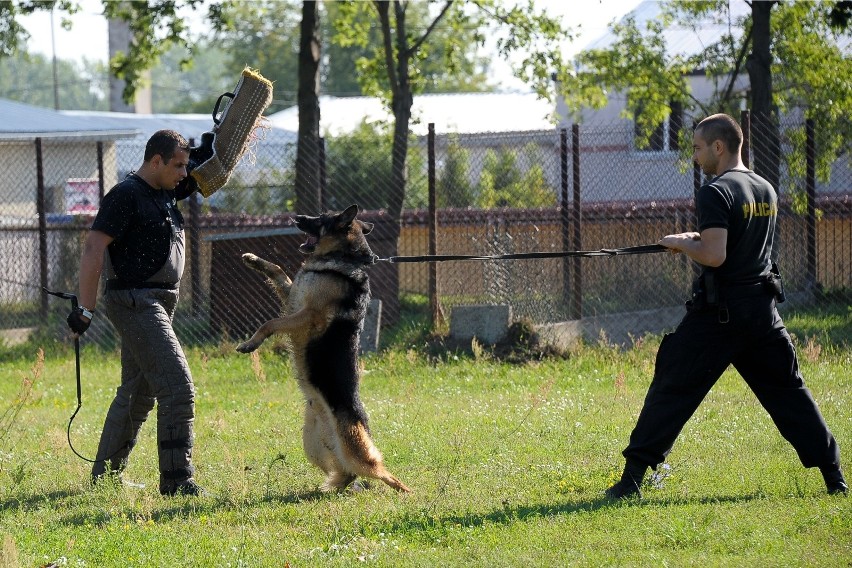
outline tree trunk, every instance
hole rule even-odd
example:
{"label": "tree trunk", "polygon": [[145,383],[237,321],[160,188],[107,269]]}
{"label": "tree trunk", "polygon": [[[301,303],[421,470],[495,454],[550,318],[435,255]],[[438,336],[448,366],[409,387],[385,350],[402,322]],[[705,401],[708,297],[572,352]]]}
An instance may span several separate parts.
{"label": "tree trunk", "polygon": [[320,110],[318,98],[319,88],[319,70],[321,50],[319,35],[319,18],[318,1],[303,1],[302,11],[299,62],[298,101],[299,119],[295,179],[296,213],[315,215],[321,213],[319,136]]}
{"label": "tree trunk", "polygon": [[752,51],[746,64],[749,75],[751,90],[752,130],[752,143],[754,170],[779,190],[780,172],[780,135],[778,123],[777,110],[773,104],[771,34],[771,10],[775,2],[762,2],[754,1],[752,5]]}
{"label": "tree trunk", "polygon": [[[391,190],[387,206],[388,222],[377,225],[374,230],[375,240],[380,240],[391,254],[396,255],[399,248],[402,213],[406,188],[406,166],[411,114],[413,99],[410,82],[409,62],[411,56],[406,32],[405,9],[400,1],[375,0],[374,4],[379,15],[389,82],[392,93],[392,111],[394,115],[394,132],[392,146]],[[383,304],[382,324],[392,325],[399,320],[399,274],[398,265],[390,263],[379,263],[372,272],[373,277],[382,278],[386,295],[382,298]],[[394,7],[395,33],[391,33],[390,6]],[[396,45],[391,40],[395,37]]]}

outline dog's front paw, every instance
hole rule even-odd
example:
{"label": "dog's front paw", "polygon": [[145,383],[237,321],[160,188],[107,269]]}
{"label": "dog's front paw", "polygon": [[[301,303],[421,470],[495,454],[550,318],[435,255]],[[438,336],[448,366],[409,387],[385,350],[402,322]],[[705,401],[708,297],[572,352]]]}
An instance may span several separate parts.
{"label": "dog's front paw", "polygon": [[250,341],[246,341],[238,345],[236,348],[237,351],[243,353],[250,353],[256,350],[260,345],[260,343]]}
{"label": "dog's front paw", "polygon": [[261,259],[252,253],[245,253],[241,256],[243,263],[250,267],[255,268],[259,266]]}

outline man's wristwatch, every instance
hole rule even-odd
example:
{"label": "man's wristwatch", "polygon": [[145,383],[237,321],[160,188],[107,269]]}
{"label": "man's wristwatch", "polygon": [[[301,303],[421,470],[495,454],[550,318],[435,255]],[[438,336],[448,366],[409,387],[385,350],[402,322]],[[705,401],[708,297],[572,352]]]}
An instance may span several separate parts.
{"label": "man's wristwatch", "polygon": [[94,315],[94,311],[82,306],[78,306],[77,310],[78,310],[81,315],[89,319],[90,320],[92,320]]}

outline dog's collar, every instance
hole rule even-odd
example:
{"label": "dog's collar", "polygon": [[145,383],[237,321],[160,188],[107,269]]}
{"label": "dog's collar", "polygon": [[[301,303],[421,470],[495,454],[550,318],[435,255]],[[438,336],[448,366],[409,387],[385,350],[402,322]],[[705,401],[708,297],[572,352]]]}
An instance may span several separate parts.
{"label": "dog's collar", "polygon": [[341,255],[323,255],[325,256],[309,258],[303,267],[312,271],[329,271],[336,272],[347,277],[353,278],[357,280],[361,280],[367,277],[364,267],[366,263],[359,260],[354,261],[351,256],[346,257]]}
{"label": "dog's collar", "polygon": [[324,255],[317,260],[327,259],[337,261],[342,261],[348,264],[367,265],[375,264],[379,258],[379,257],[371,252],[369,253],[358,254],[338,253],[333,253]]}

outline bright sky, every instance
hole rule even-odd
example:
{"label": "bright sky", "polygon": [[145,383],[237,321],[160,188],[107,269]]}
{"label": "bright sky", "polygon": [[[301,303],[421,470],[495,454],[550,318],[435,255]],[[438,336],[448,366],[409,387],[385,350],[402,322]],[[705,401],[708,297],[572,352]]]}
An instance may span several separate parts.
{"label": "bright sky", "polygon": [[[535,0],[536,6],[545,10],[551,15],[560,15],[565,25],[574,29],[578,36],[572,43],[566,43],[566,55],[570,56],[604,33],[612,20],[619,18],[634,8],[642,0],[588,0],[580,1],[558,0]],[[106,61],[108,53],[107,21],[102,15],[102,0],[78,0],[83,9],[72,17],[73,27],[69,32],[60,27],[61,14],[57,12],[53,18],[53,35],[57,53],[58,58],[79,60],[84,57],[93,60]],[[21,22],[32,36],[28,44],[28,50],[52,56],[51,23],[51,12],[40,12],[22,19]],[[507,86],[519,87],[512,83],[506,64],[496,58],[493,64],[494,76]]]}

